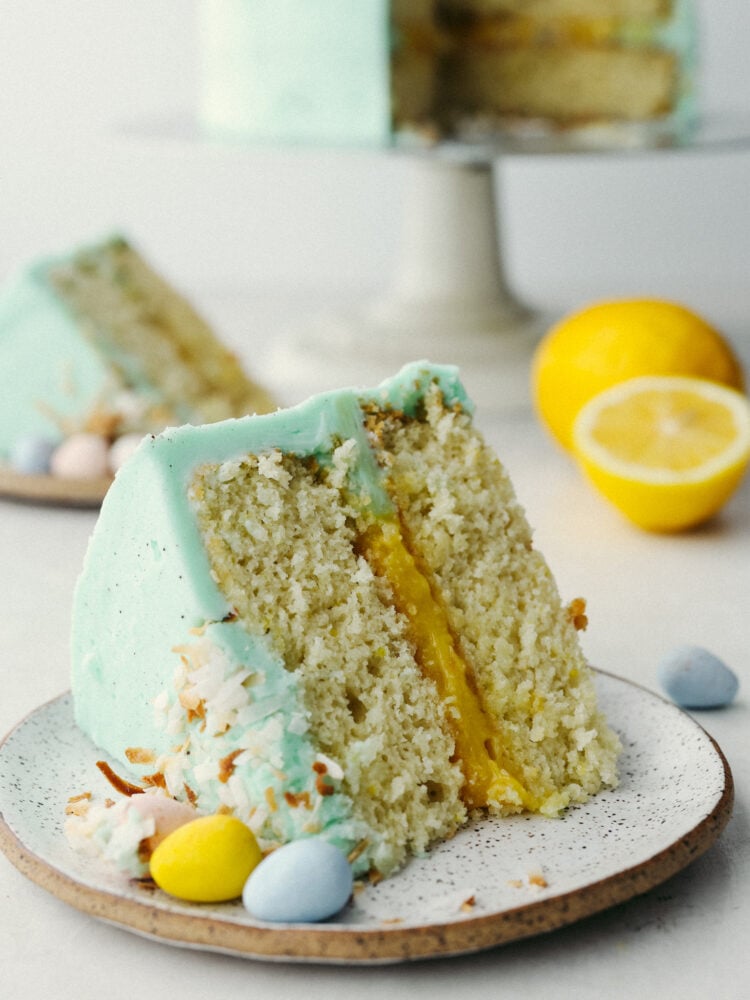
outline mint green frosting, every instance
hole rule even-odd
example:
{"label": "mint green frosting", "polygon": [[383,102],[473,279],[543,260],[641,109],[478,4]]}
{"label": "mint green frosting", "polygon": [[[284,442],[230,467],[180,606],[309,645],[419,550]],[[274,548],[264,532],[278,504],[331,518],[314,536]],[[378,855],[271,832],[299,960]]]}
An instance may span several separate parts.
{"label": "mint green frosting", "polygon": [[[100,247],[123,238],[115,233],[97,242],[78,247],[68,253],[46,257],[18,270],[0,287],[0,462],[7,460],[10,449],[20,438],[41,437],[57,444],[73,430],[79,430],[88,415],[100,405],[113,405],[123,389],[136,393],[141,410],[161,402],[161,393],[144,375],[138,358],[118,349],[90,323],[76,315],[53,285],[51,277],[55,271],[70,268],[79,257],[95,257]],[[191,409],[185,406],[174,419],[187,420],[191,418]]]}
{"label": "mint green frosting", "polygon": [[355,11],[350,0],[301,3],[297,0],[199,0],[197,11],[199,66],[199,119],[208,130],[263,142],[379,144],[387,142],[391,133],[389,0],[357,0]]}
{"label": "mint green frosting", "polygon": [[[360,405],[374,402],[415,416],[428,386],[437,381],[447,405],[473,410],[454,368],[421,362],[406,366],[394,377],[369,390],[345,389],[316,396],[291,409],[198,427],[184,426],[146,439],[118,474],[103,503],[75,592],[72,639],[72,686],[77,724],[95,743],[130,770],[154,771],[154,763],[137,768],[127,762],[126,748],[145,747],[169,762],[179,792],[184,781],[199,793],[199,806],[213,812],[221,804],[235,805],[244,794],[262,805],[265,789],[272,788],[278,809],[253,815],[261,841],[282,842],[304,834],[304,811],[291,808],[284,800],[284,790],[305,791],[315,755],[294,681],[266,636],[247,634],[214,581],[186,490],[194,469],[201,463],[220,463],[274,450],[326,460],[337,443],[353,438],[360,443],[356,486],[368,496],[375,513],[390,511],[390,502],[380,482],[380,472],[366,442]],[[189,726],[193,748],[189,759],[179,760],[174,748],[185,739],[184,713],[178,701],[180,684],[185,685],[185,665],[209,657],[208,671],[230,692],[239,682],[236,723],[217,740],[202,732],[199,720]],[[351,817],[349,799],[339,791],[318,801],[314,818],[325,835],[346,848],[367,835]],[[247,742],[247,735],[261,728],[260,747],[244,755],[229,786],[216,778],[216,762]],[[378,861],[375,842],[357,863],[361,870]],[[240,682],[252,674],[254,679],[245,689]],[[183,679],[175,685],[175,670]]]}
{"label": "mint green frosting", "polygon": [[58,420],[76,420],[89,410],[112,383],[109,365],[92,343],[81,334],[78,322],[50,286],[46,276],[52,261],[43,261],[12,276],[0,290],[0,370],[2,381],[0,388],[0,461],[6,457],[9,449],[18,438],[37,435],[57,442],[63,437]]}

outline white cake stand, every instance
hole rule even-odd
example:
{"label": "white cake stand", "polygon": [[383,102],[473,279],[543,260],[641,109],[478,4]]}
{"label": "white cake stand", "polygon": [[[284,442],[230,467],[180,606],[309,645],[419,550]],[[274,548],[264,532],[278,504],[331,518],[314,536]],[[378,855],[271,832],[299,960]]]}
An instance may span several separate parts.
{"label": "white cake stand", "polygon": [[[495,169],[508,156],[614,156],[620,159],[646,154],[747,149],[750,142],[750,112],[707,116],[689,135],[679,138],[669,132],[636,126],[592,129],[554,135],[532,129],[488,144],[468,142],[441,143],[426,149],[413,144],[382,151],[384,156],[400,156],[406,176],[400,236],[389,283],[378,297],[353,309],[308,317],[264,351],[264,377],[290,403],[314,391],[346,385],[373,385],[405,363],[421,359],[458,365],[470,396],[485,410],[504,413],[528,408],[530,362],[535,344],[552,321],[518,301],[505,278],[499,190],[503,172]],[[171,141],[190,148],[255,152],[253,145],[207,137],[195,122],[173,121],[136,125],[123,131],[132,138]]]}
{"label": "white cake stand", "polygon": [[504,270],[499,195],[500,174],[494,168],[503,157],[514,155],[633,155],[670,151],[746,148],[750,131],[750,115],[706,119],[687,137],[679,139],[669,133],[632,128],[599,129],[555,136],[531,132],[486,145],[467,143],[442,143],[429,150],[395,150],[395,155],[404,155],[405,191],[400,236],[391,281],[379,297],[345,313],[319,316],[271,351],[269,376],[281,386],[322,389],[345,384],[371,385],[395,371],[403,363],[424,358],[459,365],[469,393],[483,409],[503,412],[528,407],[530,362],[534,347],[551,321],[518,301],[509,287]]}
{"label": "white cake stand", "polygon": [[404,164],[406,183],[400,237],[391,281],[380,297],[348,313],[320,316],[303,332],[285,341],[270,357],[271,377],[281,383],[299,381],[320,388],[346,384],[373,385],[408,361],[424,359],[459,365],[469,392],[478,403],[504,408],[525,405],[528,395],[526,371],[533,346],[544,328],[542,320],[515,299],[505,279],[498,228],[497,183],[492,161],[411,155]]}

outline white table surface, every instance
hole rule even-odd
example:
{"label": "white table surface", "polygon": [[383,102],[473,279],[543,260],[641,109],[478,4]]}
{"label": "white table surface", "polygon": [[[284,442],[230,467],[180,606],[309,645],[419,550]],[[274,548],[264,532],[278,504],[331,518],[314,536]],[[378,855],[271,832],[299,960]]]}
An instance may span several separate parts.
{"label": "white table surface", "polygon": [[[742,680],[739,699],[727,709],[694,714],[725,751],[736,782],[736,811],[716,845],[688,869],[640,898],[557,932],[471,956],[393,966],[360,968],[272,964],[181,949],[140,938],[73,910],[23,877],[4,857],[0,857],[0,997],[15,1000],[157,997],[192,998],[380,997],[390,993],[433,998],[467,996],[474,991],[513,999],[671,997],[737,1000],[750,996],[747,950],[750,934],[748,691],[750,672],[750,478],[716,521],[696,532],[675,537],[646,535],[627,525],[592,492],[527,411],[500,418],[479,411],[477,421],[506,464],[535,531],[536,545],[546,554],[564,597],[587,596],[590,621],[583,643],[592,663],[657,691],[656,668],[660,657],[676,644],[695,643],[708,647],[732,666]],[[0,734],[4,734],[34,708],[67,689],[69,618],[72,592],[96,513],[0,501],[0,633],[2,637]],[[254,355],[256,371],[263,375],[263,350]]]}

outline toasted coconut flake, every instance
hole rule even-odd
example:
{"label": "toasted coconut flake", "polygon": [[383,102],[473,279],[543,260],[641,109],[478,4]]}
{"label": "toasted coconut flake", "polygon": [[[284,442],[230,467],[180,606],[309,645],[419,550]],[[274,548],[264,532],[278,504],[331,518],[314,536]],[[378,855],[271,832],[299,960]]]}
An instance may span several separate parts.
{"label": "toasted coconut flake", "polygon": [[265,789],[265,798],[271,812],[276,812],[278,809],[278,805],[275,798],[274,789],[270,786]]}
{"label": "toasted coconut flake", "polygon": [[142,793],[144,789],[140,786],[134,784],[116,774],[109,764],[105,761],[97,761],[96,766],[115,789],[122,794],[128,796]]}
{"label": "toasted coconut flake", "polygon": [[324,796],[333,795],[335,790],[333,786],[325,782],[322,775],[318,775],[315,782],[315,788],[319,795]]}
{"label": "toasted coconut flake", "polygon": [[91,804],[89,800],[79,796],[76,800],[69,800],[65,808],[65,815],[84,816],[86,815],[90,808]]}
{"label": "toasted coconut flake", "polygon": [[292,808],[296,808],[302,806],[307,809],[312,809],[312,802],[309,792],[306,790],[298,793],[294,793],[287,790],[284,794],[284,798],[287,804]]}
{"label": "toasted coconut flake", "polygon": [[82,800],[89,800],[93,797],[90,791],[85,791],[85,792],[72,796],[67,799],[68,803],[74,803],[78,802]]}
{"label": "toasted coconut flake", "polygon": [[367,838],[363,838],[348,854],[347,859],[351,865],[367,848],[369,845],[369,841]]}
{"label": "toasted coconut flake", "polygon": [[244,751],[242,748],[233,750],[230,754],[219,760],[219,765],[218,780],[223,783],[227,783],[234,772],[235,768],[235,761]]}
{"label": "toasted coconut flake", "polygon": [[166,790],[167,786],[165,775],[160,770],[152,774],[144,777],[143,780],[146,785],[150,787],[157,787]]}

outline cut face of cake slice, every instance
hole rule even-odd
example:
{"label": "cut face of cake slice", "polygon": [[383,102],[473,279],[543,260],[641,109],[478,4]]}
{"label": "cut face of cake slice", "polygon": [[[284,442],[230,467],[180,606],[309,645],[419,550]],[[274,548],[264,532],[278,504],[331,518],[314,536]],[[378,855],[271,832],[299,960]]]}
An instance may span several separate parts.
{"label": "cut face of cake slice", "polygon": [[146,440],[120,473],[106,499],[77,589],[73,633],[73,689],[77,722],[92,740],[149,784],[208,811],[231,811],[251,826],[264,849],[315,833],[356,854],[355,870],[388,873],[477,814],[505,815],[531,809],[552,816],[616,781],[617,739],[598,712],[592,679],[576,634],[585,621],[583,601],[563,605],[503,468],[472,422],[472,408],[453,368],[410,365],[374,390],[333,392],[271,415],[177,430]]}
{"label": "cut face of cake slice", "polygon": [[693,5],[686,0],[481,0],[442,0],[441,7],[455,43],[443,66],[440,99],[450,113],[469,122],[474,115],[495,116],[502,127],[511,130],[545,122],[567,129],[598,124],[637,123],[687,128],[695,115],[696,29]]}
{"label": "cut face of cake slice", "polygon": [[36,435],[56,443],[76,432],[100,433],[111,438],[130,433],[159,431],[172,423],[200,423],[274,409],[270,396],[244,373],[240,364],[188,302],[167,283],[122,236],[115,236],[65,255],[38,261],[10,278],[0,292],[0,463],[18,440]]}

